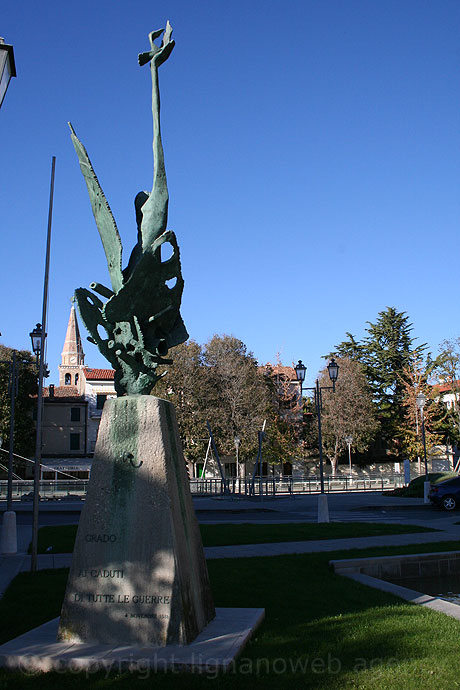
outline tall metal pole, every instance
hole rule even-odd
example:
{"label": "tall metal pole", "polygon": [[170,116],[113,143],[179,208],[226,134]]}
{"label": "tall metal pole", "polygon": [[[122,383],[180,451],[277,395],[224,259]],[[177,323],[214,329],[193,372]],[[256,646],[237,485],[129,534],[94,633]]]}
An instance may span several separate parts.
{"label": "tall metal pole", "polygon": [[427,468],[427,464],[426,443],[425,432],[424,415],[424,411],[422,406],[421,410],[422,428],[422,436],[424,451],[424,461],[425,471],[425,475],[426,477],[428,473]]}
{"label": "tall metal pole", "polygon": [[43,392],[43,383],[45,348],[45,343],[47,324],[47,315],[48,293],[51,235],[52,215],[53,205],[55,169],[56,157],[53,155],[52,160],[49,205],[47,236],[43,298],[42,315],[42,328],[39,367],[38,395],[37,408],[36,439],[36,448],[34,468],[34,489],[33,506],[32,541],[31,572],[37,571],[38,529],[39,499],[39,489],[41,462],[42,424]]}
{"label": "tall metal pole", "polygon": [[318,437],[319,445],[320,467],[320,478],[321,494],[324,494],[324,482],[323,461],[322,440],[321,417],[321,392],[319,384],[319,380],[317,378],[316,382],[315,397],[316,408],[318,423]]}

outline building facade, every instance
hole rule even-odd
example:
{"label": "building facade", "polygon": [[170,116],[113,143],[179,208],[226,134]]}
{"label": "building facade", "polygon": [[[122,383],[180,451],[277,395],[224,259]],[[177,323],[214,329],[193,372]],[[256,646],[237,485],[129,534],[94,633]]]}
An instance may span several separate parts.
{"label": "building facade", "polygon": [[114,385],[114,371],[110,369],[96,369],[85,366],[85,358],[74,305],[72,303],[59,369],[59,386],[51,385],[44,389],[44,400],[42,438],[42,475],[44,479],[64,479],[72,477],[82,479],[89,477],[103,406],[108,397],[116,397]]}

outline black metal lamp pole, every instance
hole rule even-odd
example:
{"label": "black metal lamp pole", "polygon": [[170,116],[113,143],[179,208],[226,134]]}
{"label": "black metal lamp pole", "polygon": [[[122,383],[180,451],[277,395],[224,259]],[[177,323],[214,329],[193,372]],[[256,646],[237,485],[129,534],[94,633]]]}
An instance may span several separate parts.
{"label": "black metal lamp pole", "polygon": [[424,451],[424,455],[425,477],[428,473],[427,466],[426,439],[425,433],[424,412],[424,407],[426,403],[426,397],[423,393],[419,393],[416,397],[417,406],[419,409],[421,414],[422,428],[422,439]]}
{"label": "black metal lamp pole", "polygon": [[[317,415],[318,425],[318,438],[319,446],[320,468],[320,478],[321,494],[324,494],[324,476],[323,461],[322,438],[321,418],[322,400],[322,390],[333,390],[335,393],[335,384],[338,377],[339,367],[333,357],[331,361],[327,366],[330,379],[333,385],[331,386],[320,386],[318,378],[314,388],[306,388],[304,389],[314,391],[315,406]],[[306,368],[299,359],[298,364],[294,367],[297,379],[300,383],[301,393],[303,389],[303,382],[305,378]]]}

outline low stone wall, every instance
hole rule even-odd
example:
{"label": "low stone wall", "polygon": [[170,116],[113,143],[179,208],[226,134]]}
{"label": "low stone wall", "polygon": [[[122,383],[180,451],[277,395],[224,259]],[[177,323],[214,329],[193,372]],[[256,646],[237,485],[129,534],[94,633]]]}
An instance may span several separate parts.
{"label": "low stone wall", "polygon": [[333,566],[335,573],[342,575],[363,574],[380,579],[398,579],[435,576],[456,574],[460,573],[460,551],[447,552],[412,554],[387,557],[377,557],[362,559],[331,560],[329,564]]}

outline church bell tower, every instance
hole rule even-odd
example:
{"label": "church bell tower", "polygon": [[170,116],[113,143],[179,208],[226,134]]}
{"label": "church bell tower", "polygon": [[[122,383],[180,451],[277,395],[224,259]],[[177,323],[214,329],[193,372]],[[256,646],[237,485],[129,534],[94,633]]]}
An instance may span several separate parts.
{"label": "church bell tower", "polygon": [[79,388],[82,383],[82,370],[84,366],[84,354],[75,309],[73,299],[70,314],[63,350],[61,354],[61,363],[59,366],[59,386],[75,386]]}

